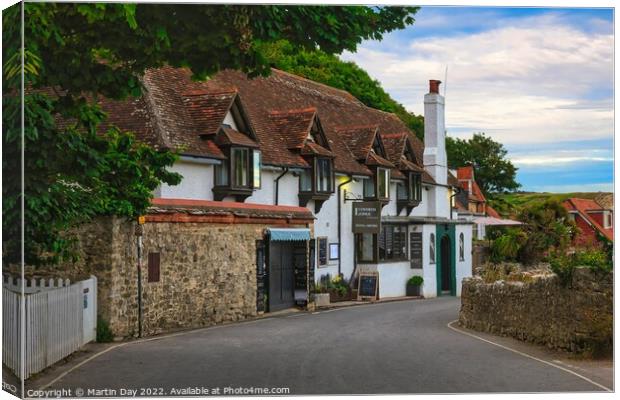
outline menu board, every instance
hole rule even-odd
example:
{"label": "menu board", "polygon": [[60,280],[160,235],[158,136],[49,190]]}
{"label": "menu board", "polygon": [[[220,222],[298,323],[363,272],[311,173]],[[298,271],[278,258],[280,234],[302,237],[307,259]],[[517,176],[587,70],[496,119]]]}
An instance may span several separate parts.
{"label": "menu board", "polygon": [[414,232],[410,232],[410,242],[409,246],[410,250],[410,264],[412,269],[419,269],[423,268],[423,244],[422,233]]}
{"label": "menu board", "polygon": [[359,277],[358,290],[358,300],[360,299],[377,300],[377,295],[378,283],[379,279],[378,272],[366,272],[364,273],[360,273]]}

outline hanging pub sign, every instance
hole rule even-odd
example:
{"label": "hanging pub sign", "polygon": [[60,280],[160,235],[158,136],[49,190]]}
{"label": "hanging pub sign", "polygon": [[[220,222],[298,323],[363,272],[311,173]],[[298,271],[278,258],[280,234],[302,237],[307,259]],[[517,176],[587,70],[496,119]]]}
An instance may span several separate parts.
{"label": "hanging pub sign", "polygon": [[352,208],[353,212],[352,221],[352,229],[353,233],[374,233],[379,234],[381,230],[381,202],[354,202]]}

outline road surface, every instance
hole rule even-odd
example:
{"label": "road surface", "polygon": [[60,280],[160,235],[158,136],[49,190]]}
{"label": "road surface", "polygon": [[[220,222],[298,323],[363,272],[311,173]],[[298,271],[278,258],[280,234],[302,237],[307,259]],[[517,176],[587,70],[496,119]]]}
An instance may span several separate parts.
{"label": "road surface", "polygon": [[384,303],[337,309],[315,313],[299,313],[196,331],[158,340],[129,344],[105,353],[67,374],[47,389],[69,389],[81,396],[157,395],[260,394],[254,388],[267,388],[275,394],[364,394],[526,392],[601,391],[602,389],[572,374],[455,331],[446,326],[458,317],[459,299],[445,298]]}

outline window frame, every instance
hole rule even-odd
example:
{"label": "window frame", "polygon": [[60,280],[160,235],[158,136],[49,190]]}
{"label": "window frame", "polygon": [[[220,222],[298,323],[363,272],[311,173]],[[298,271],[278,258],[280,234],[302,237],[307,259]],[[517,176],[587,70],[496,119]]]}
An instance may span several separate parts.
{"label": "window frame", "polygon": [[[250,182],[250,149],[246,147],[235,146],[230,148],[230,173],[229,180],[231,188],[243,188],[243,189],[251,187]],[[237,167],[236,162],[237,160],[235,156],[236,152],[241,152],[246,153],[240,159],[244,161],[244,165],[246,169],[245,174],[245,184],[237,184],[236,180],[237,176]]]}
{"label": "window frame", "polygon": [[[401,224],[387,223],[381,225],[381,232],[377,238],[378,248],[378,262],[400,262],[409,260],[408,247],[408,242],[407,244],[409,230],[407,224]],[[391,246],[388,246],[388,234],[387,230],[391,230]],[[394,251],[398,248],[394,245],[398,243],[401,248],[399,251]],[[382,243],[385,255],[382,257],[381,253]],[[395,232],[398,227],[399,233]],[[398,234],[399,239],[396,240]],[[390,258],[387,254],[391,254]],[[395,254],[399,254],[398,258]]]}
{"label": "window frame", "polygon": [[465,261],[465,251],[464,234],[462,231],[459,235],[459,261]]}
{"label": "window frame", "polygon": [[[389,200],[390,188],[389,189],[390,183],[390,169],[388,168],[378,167],[376,171],[375,178],[375,194],[377,198],[381,200]],[[382,196],[382,193],[380,193],[380,182],[381,178],[385,178],[385,196]]]}
{"label": "window frame", "polygon": [[[378,235],[374,233],[355,233],[355,251],[356,263],[378,263]],[[364,248],[361,245],[365,235],[371,235],[372,239],[372,246],[373,252],[372,259],[367,259],[360,257],[363,253],[362,249]]]}
{"label": "window frame", "polygon": [[414,201],[421,202],[422,200],[422,175],[419,173],[410,173],[408,177],[408,195],[410,201]]}
{"label": "window frame", "polygon": [[[300,193],[311,194],[330,194],[334,193],[335,183],[335,176],[333,159],[329,157],[312,157],[312,163],[311,161],[312,168],[303,170],[300,174],[298,186]],[[326,162],[328,166],[328,171],[329,177],[327,190],[319,190],[319,166],[321,162]],[[310,182],[310,189],[306,190],[302,185],[302,177],[305,173],[311,175],[303,179],[309,178]]]}

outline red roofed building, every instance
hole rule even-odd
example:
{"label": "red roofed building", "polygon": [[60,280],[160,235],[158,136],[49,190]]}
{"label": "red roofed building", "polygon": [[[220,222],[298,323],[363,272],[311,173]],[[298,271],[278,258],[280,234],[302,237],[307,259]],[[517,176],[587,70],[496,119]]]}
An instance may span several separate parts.
{"label": "red roofed building", "polygon": [[568,212],[570,217],[580,229],[580,231],[573,241],[576,246],[591,246],[598,245],[600,241],[599,237],[602,236],[613,242],[613,210],[605,208],[595,201],[590,199],[574,198],[569,198],[562,203]]}
{"label": "red roofed building", "polygon": [[474,178],[474,170],[473,166],[466,166],[457,168],[457,179],[462,189],[467,192],[467,196],[461,196],[457,198],[457,202],[461,202],[460,206],[461,206],[473,214],[477,214],[484,215],[486,212],[486,199]]}

